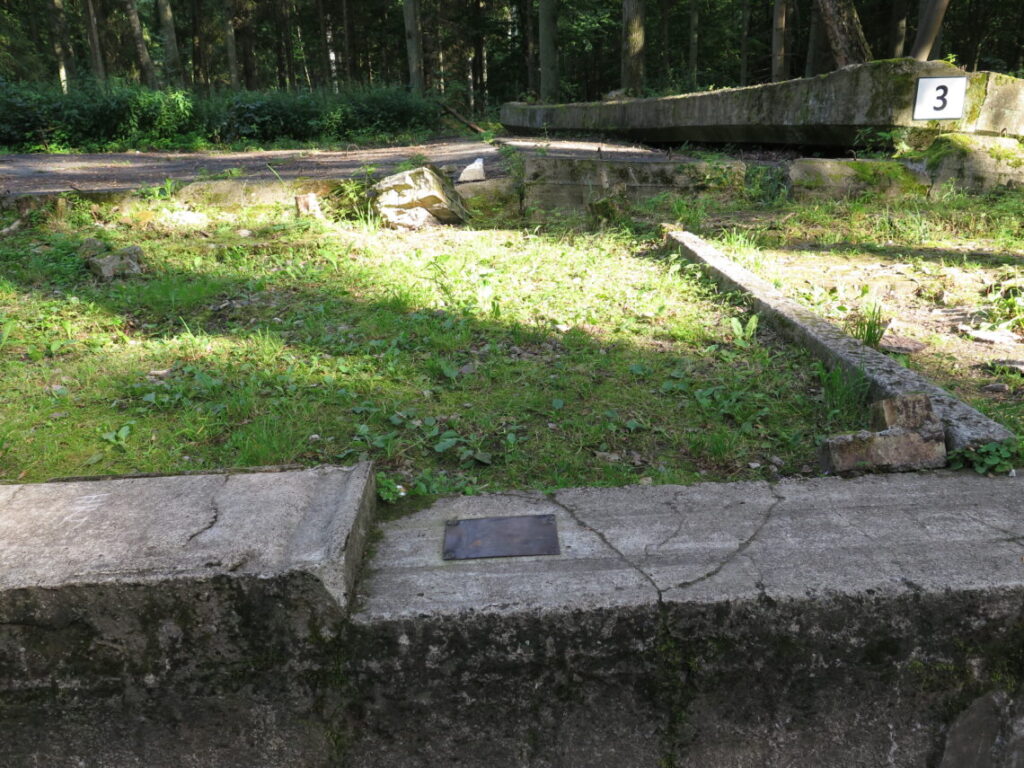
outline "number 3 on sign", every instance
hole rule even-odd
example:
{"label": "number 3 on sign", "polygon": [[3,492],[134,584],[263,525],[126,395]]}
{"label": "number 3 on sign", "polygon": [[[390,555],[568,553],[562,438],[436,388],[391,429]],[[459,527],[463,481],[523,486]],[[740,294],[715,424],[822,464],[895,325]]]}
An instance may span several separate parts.
{"label": "number 3 on sign", "polygon": [[967,77],[935,77],[933,78],[919,78],[917,82],[917,90],[913,115],[913,120],[946,120],[959,119],[963,117],[967,83]]}

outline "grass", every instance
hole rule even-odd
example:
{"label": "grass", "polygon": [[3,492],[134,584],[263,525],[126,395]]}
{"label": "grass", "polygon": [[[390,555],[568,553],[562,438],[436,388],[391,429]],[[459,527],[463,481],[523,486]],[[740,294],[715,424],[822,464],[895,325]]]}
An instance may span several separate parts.
{"label": "grass", "polygon": [[[151,199],[115,208],[72,200],[62,208],[33,214],[31,225],[0,243],[0,479],[9,483],[87,474],[162,472],[273,464],[377,462],[384,496],[528,488],[761,477],[778,463],[789,474],[813,463],[816,439],[842,425],[825,406],[809,358],[801,350],[772,344],[742,306],[728,302],[670,252],[630,231],[581,232],[562,229],[466,228],[407,234],[378,230],[371,219],[321,222],[297,218],[285,207],[200,211],[204,217],[187,217],[174,199]],[[75,251],[85,237],[99,237],[114,246],[140,244],[146,253],[146,275],[104,284],[90,276]]]}

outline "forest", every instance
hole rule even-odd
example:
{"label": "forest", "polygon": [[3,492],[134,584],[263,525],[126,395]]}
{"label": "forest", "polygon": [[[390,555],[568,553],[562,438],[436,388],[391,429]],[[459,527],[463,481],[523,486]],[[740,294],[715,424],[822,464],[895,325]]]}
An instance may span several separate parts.
{"label": "forest", "polygon": [[[344,137],[376,129],[429,129],[437,120],[437,101],[470,116],[486,117],[508,100],[591,101],[620,88],[633,95],[659,95],[759,83],[825,72],[852,61],[908,55],[928,14],[941,18],[925,57],[945,59],[970,70],[981,69],[1020,74],[1024,69],[1024,3],[1013,0],[586,0],[0,0],[0,146],[81,142],[92,131],[98,141],[111,132],[155,136],[193,132],[216,141],[277,136],[306,139],[305,132]],[[838,55],[821,8],[845,8],[854,18],[856,51],[852,59]],[[131,112],[112,129],[110,115]],[[79,95],[72,109],[60,98]]]}

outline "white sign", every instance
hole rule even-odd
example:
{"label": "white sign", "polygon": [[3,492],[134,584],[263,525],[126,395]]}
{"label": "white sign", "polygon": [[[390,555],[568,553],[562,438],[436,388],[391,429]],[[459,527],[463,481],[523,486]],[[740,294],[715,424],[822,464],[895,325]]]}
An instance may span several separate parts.
{"label": "white sign", "polygon": [[963,118],[967,84],[967,77],[924,77],[917,80],[917,91],[913,115],[913,120],[949,120]]}

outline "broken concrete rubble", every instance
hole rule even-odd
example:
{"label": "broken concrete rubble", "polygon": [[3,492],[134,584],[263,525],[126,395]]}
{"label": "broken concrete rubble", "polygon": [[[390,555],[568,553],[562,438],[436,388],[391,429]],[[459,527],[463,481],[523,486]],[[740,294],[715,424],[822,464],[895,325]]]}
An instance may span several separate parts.
{"label": "broken concrete rubble", "polygon": [[107,281],[117,278],[140,274],[143,270],[142,264],[144,256],[141,246],[128,246],[115,252],[111,252],[108,245],[94,238],[88,238],[79,246],[78,255],[84,259],[89,269],[102,280]]}
{"label": "broken concrete rubble", "polygon": [[371,190],[374,208],[388,225],[397,228],[413,229],[439,224],[456,224],[469,220],[469,214],[450,180],[429,166],[422,167],[389,176],[376,183]]}

